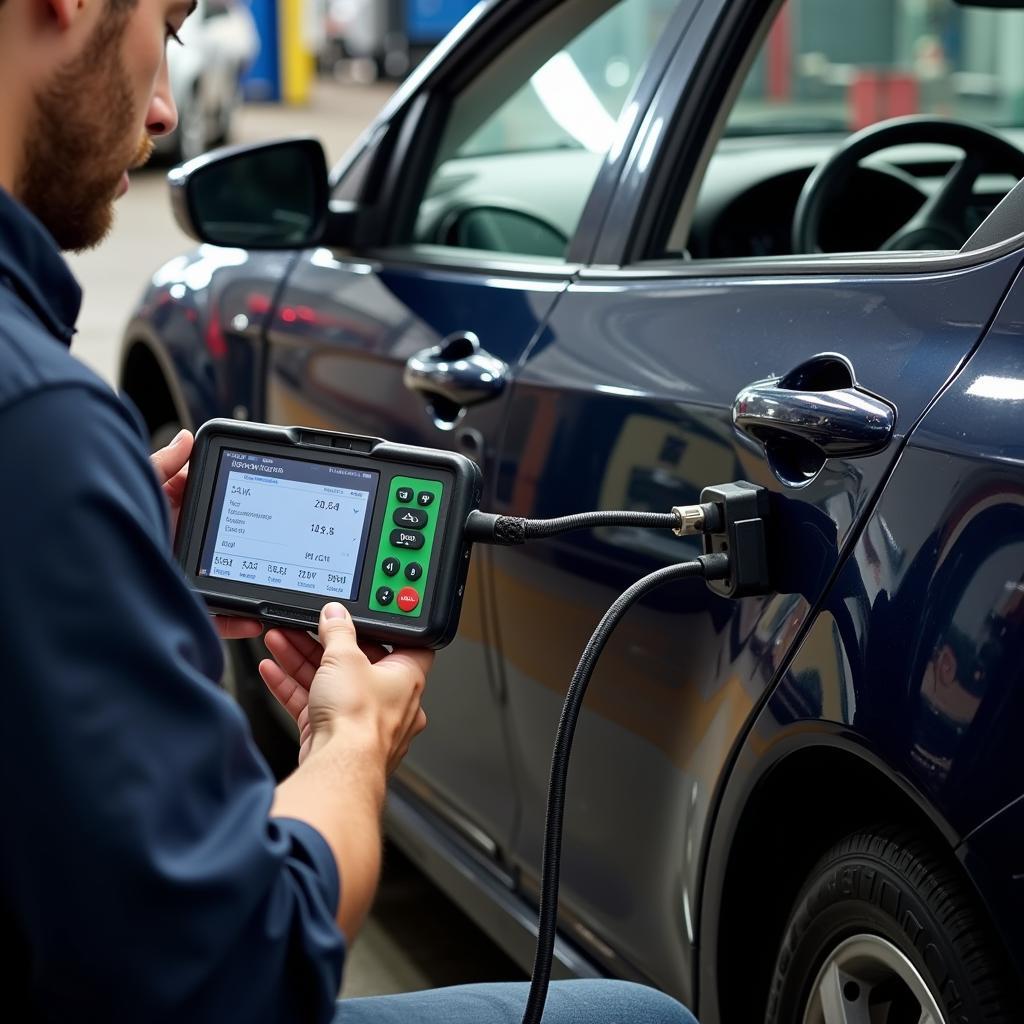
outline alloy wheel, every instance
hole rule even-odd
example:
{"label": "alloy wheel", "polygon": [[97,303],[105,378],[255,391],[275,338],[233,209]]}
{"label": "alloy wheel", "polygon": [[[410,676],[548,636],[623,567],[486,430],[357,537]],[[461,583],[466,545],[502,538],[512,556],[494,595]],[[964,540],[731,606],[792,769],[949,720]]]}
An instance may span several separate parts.
{"label": "alloy wheel", "polygon": [[922,976],[911,962],[895,945],[878,935],[860,934],[847,939],[834,949],[821,967],[812,987],[810,999],[803,1016],[803,1024],[947,1024],[936,1000]]}

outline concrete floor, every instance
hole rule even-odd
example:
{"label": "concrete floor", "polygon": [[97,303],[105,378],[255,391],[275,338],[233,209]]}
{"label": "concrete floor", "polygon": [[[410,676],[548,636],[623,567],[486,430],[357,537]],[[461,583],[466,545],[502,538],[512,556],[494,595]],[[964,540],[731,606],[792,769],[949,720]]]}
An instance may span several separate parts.
{"label": "concrete floor", "polygon": [[[523,973],[421,875],[397,850],[389,850],[375,909],[348,955],[342,996],[391,993],[473,981],[524,979]],[[115,379],[121,334],[130,311],[151,274],[164,262],[195,244],[178,230],[170,212],[164,168],[151,167],[134,173],[129,193],[118,203],[116,224],[109,238],[95,251],[71,257],[70,263],[86,293],[73,352],[110,381]],[[310,105],[301,109],[256,104],[240,109],[232,141],[251,141],[308,133],[322,140],[331,163],[339,158],[390,95],[388,86],[340,86],[333,82],[318,83]]]}

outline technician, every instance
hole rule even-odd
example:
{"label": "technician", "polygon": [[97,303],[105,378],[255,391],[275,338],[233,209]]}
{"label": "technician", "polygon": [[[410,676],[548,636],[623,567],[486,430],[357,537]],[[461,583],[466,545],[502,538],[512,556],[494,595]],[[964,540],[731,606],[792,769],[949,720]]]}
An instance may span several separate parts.
{"label": "technician", "polygon": [[[95,246],[111,226],[113,200],[128,187],[127,170],[144,162],[156,137],[176,127],[164,50],[191,10],[191,0],[0,0],[0,537],[0,607],[5,671],[0,763],[6,786],[0,864],[0,929],[4,933],[3,1017],[21,1022],[237,1024],[383,1021],[514,1022],[522,1011],[526,986],[482,986],[335,1004],[345,953],[371,903],[380,863],[380,820],[386,780],[426,721],[419,703],[431,657],[425,652],[361,649],[344,607],[328,604],[319,623],[320,645],[302,633],[271,632],[262,677],[299,724],[302,739],[297,770],[276,788],[237,708],[216,684],[223,668],[217,634],[168,555],[172,522],[181,499],[192,438],[184,433],[150,460],[136,419],[104,383],[67,352],[82,296],[58,250]],[[554,985],[546,1021],[692,1022],[685,1009],[653,990],[611,982]],[[257,622],[219,623],[228,638],[257,635]]]}

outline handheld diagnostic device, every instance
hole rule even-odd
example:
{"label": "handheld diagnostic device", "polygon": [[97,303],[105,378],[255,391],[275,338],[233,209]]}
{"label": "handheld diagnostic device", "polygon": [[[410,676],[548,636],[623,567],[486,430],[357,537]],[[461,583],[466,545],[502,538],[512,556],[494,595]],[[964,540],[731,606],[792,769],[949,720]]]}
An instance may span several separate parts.
{"label": "handheld diagnostic device", "polygon": [[381,439],[299,427],[277,427],[215,418],[197,432],[176,540],[176,555],[191,584],[213,611],[257,618],[268,623],[306,629],[316,628],[322,606],[333,599],[347,605],[361,637],[404,646],[443,647],[456,635],[471,548],[464,531],[468,515],[481,501],[481,474],[475,463],[456,453],[389,443]]}

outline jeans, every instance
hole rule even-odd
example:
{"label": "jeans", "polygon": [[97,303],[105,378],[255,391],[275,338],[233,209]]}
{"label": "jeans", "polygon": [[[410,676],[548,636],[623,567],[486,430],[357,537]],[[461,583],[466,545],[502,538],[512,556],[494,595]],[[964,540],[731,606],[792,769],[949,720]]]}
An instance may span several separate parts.
{"label": "jeans", "polygon": [[[529,988],[528,982],[467,985],[394,995],[353,998],[339,1002],[333,1024],[520,1024]],[[694,1017],[678,1002],[654,989],[631,983],[600,979],[551,982],[543,1016],[543,1024],[697,1024]]]}

